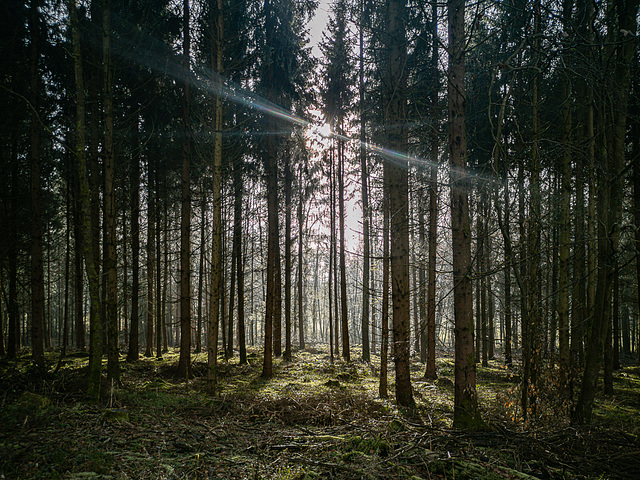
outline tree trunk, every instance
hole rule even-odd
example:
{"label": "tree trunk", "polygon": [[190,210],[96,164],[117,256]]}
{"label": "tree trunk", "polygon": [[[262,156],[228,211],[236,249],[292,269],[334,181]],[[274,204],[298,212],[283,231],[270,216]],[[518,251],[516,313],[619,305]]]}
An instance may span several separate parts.
{"label": "tree trunk", "polygon": [[[342,356],[345,361],[350,362],[350,349],[348,320],[347,297],[346,268],[345,235],[345,216],[344,193],[344,142],[338,138],[337,145],[338,167],[338,196],[339,210],[338,214],[339,218],[340,242],[339,246],[340,276],[341,325],[342,341]],[[342,125],[338,129],[342,132]]]}
{"label": "tree trunk", "polygon": [[[157,266],[154,279],[155,283],[156,299],[156,327],[155,331],[156,347],[156,359],[162,359],[162,343],[163,335],[166,331],[163,309],[166,292],[162,285],[162,271],[164,262],[166,269],[166,261],[162,262],[162,237],[163,229],[165,238],[167,234],[167,204],[165,191],[166,191],[165,181],[163,179],[162,194],[160,191],[160,185],[158,185],[158,199],[162,199],[162,202],[159,200],[157,206],[157,226],[155,242],[156,264]],[[162,211],[162,221],[164,228],[160,228],[161,218],[160,218]],[[165,253],[165,261],[166,259],[166,251]]]}
{"label": "tree trunk", "polygon": [[[562,79],[562,144],[564,148],[560,161],[560,188],[559,239],[558,288],[558,314],[560,393],[563,399],[569,396],[568,381],[570,368],[569,327],[570,261],[570,244],[571,240],[570,217],[571,187],[571,133],[572,129],[571,102],[571,86],[568,72],[564,72]],[[564,1],[563,8],[563,25],[568,37],[570,25],[573,0]],[[568,51],[564,53],[566,66],[570,61]],[[570,45],[566,45],[567,50]]]}
{"label": "tree trunk", "polygon": [[[222,100],[220,95],[216,95],[215,99],[214,122],[213,129],[214,133],[214,152],[212,178],[213,204],[213,217],[211,249],[212,253],[211,270],[211,297],[207,338],[208,368],[207,380],[209,393],[215,393],[217,385],[217,367],[218,337],[220,313],[220,305],[222,270],[222,217],[221,213],[222,155]],[[211,69],[221,75],[223,68],[223,0],[217,0],[216,8],[212,8],[211,16],[211,48],[210,57]],[[222,90],[222,85],[218,85],[218,89]]]}
{"label": "tree trunk", "polygon": [[202,194],[200,213],[200,243],[199,248],[200,252],[199,259],[198,277],[197,318],[195,345],[194,353],[199,354],[202,350],[202,329],[203,307],[204,281],[204,262],[205,254],[207,250],[206,247],[205,226],[207,199],[205,187],[205,180],[203,179],[201,186],[201,196]]}
{"label": "tree trunk", "polygon": [[118,313],[117,290],[116,225],[115,177],[113,144],[114,140],[113,123],[113,67],[111,63],[111,0],[103,0],[102,9],[103,86],[104,130],[103,156],[104,160],[104,220],[105,238],[104,273],[106,277],[106,290],[105,294],[106,304],[107,355],[108,359],[107,372],[107,379],[111,382],[120,383]]}
{"label": "tree trunk", "polygon": [[247,358],[245,332],[245,310],[244,275],[242,235],[242,214],[243,192],[243,177],[242,158],[237,158],[235,163],[234,178],[234,218],[233,247],[236,259],[237,295],[238,340],[240,365],[247,364]]}
{"label": "tree trunk", "polygon": [[[303,252],[304,248],[303,237],[304,232],[303,229],[304,224],[303,207],[305,197],[303,193],[303,170],[301,165],[300,170],[299,184],[300,188],[299,199],[297,208],[298,230],[298,322],[299,346],[300,350],[305,348],[305,325],[304,318],[303,297],[304,286],[303,273],[304,269]],[[316,267],[316,274],[314,279],[316,287],[316,295],[317,293],[317,281],[318,277],[317,273],[318,269]],[[316,319],[315,315],[311,315],[315,324]],[[303,161],[306,167],[306,156]]]}
{"label": "tree trunk", "polygon": [[183,0],[183,72],[185,76],[183,87],[182,109],[184,134],[184,141],[182,155],[181,184],[181,205],[180,288],[180,330],[181,334],[180,351],[180,357],[178,365],[178,375],[187,379],[190,377],[191,363],[191,270],[190,266],[191,254],[191,189],[190,180],[191,146],[191,123],[190,119],[191,111],[190,72],[190,22],[189,13],[190,9],[189,0]]}
{"label": "tree trunk", "polygon": [[[388,398],[388,356],[389,334],[389,323],[388,319],[389,305],[389,264],[389,219],[388,196],[387,190],[388,186],[387,182],[383,180],[383,227],[382,231],[383,239],[382,282],[382,298],[380,354],[380,365],[379,394],[380,398]],[[386,178],[383,173],[383,179]]]}
{"label": "tree trunk", "polygon": [[[512,301],[511,290],[511,273],[513,262],[513,255],[510,237],[510,211],[509,188],[508,175],[505,179],[504,194],[504,236],[510,240],[504,242],[504,247],[506,263],[504,273],[504,316],[505,328],[504,349],[505,365],[509,367],[512,365],[512,312],[511,305]],[[500,211],[498,205],[498,213]]]}
{"label": "tree trunk", "polygon": [[438,17],[438,0],[433,0],[431,4],[432,10],[432,44],[431,71],[433,86],[431,94],[431,119],[432,123],[431,140],[431,156],[429,194],[429,215],[428,246],[428,283],[427,300],[426,363],[425,378],[434,380],[437,376],[435,359],[436,341],[436,280],[437,246],[438,204],[438,173],[440,141],[439,136],[439,126],[440,118],[439,97],[440,85],[438,64],[439,60]]}
{"label": "tree trunk", "polygon": [[[278,293],[276,289],[275,273],[276,267],[276,256],[279,255],[278,246],[278,222],[277,218],[278,212],[277,187],[277,162],[275,142],[270,136],[267,140],[267,156],[266,160],[268,227],[267,254],[267,291],[265,315],[265,322],[264,359],[262,375],[263,378],[271,378],[273,374],[272,364],[273,346],[273,322],[275,314],[276,302],[275,298]],[[269,125],[275,126],[273,121],[269,121]]]}
{"label": "tree trunk", "polygon": [[[540,120],[539,116],[540,110],[539,100],[540,84],[540,75],[537,69],[534,74],[532,90],[532,144],[530,174],[530,206],[527,239],[528,276],[527,281],[527,317],[526,334],[523,333],[523,373],[522,406],[523,416],[525,421],[531,413],[534,417],[537,413],[537,398],[542,346],[542,323],[540,273],[541,204],[540,181]],[[534,31],[535,35],[533,61],[534,66],[538,67],[540,42],[539,37],[541,26],[540,0],[536,0],[534,7]]]}
{"label": "tree trunk", "polygon": [[91,340],[91,354],[93,358],[89,374],[89,381],[88,396],[97,400],[100,396],[100,384],[102,368],[102,323],[100,317],[100,305],[99,282],[96,257],[92,242],[91,204],[89,183],[85,152],[86,141],[85,116],[85,96],[82,67],[82,49],[80,32],[75,0],[68,0],[72,36],[76,93],[76,147],[75,151],[79,184],[80,216],[82,229],[84,252],[91,302],[91,312],[90,317],[93,327],[94,334]]}
{"label": "tree trunk", "polygon": [[157,204],[154,166],[150,160],[148,160],[148,184],[147,229],[147,241],[146,245],[147,261],[147,319],[146,342],[145,357],[151,357],[153,354],[153,337],[155,313],[154,291],[155,265],[155,242],[157,213],[156,215]]}
{"label": "tree trunk", "polygon": [[488,351],[487,308],[487,268],[486,264],[487,256],[487,248],[486,243],[487,239],[486,228],[486,194],[484,186],[480,186],[481,191],[477,211],[478,219],[477,223],[478,227],[478,272],[479,278],[477,283],[478,287],[477,295],[480,301],[480,307],[476,314],[476,318],[480,325],[480,339],[482,366],[488,367]]}
{"label": "tree trunk", "polygon": [[291,306],[292,268],[291,249],[292,245],[291,234],[291,215],[292,203],[291,199],[292,179],[290,152],[288,150],[285,154],[285,250],[285,269],[284,273],[285,279],[284,291],[285,309],[285,340],[284,361],[292,361],[291,328]]}
{"label": "tree trunk", "polygon": [[[83,227],[81,217],[81,211],[80,190],[75,165],[74,168],[73,193],[74,238],[75,248],[74,260],[75,270],[75,281],[74,285],[75,289],[74,307],[75,329],[75,345],[78,350],[83,351],[86,349],[85,326],[83,306],[84,290],[84,272],[83,255],[84,249],[83,240]],[[11,315],[11,302],[9,302],[9,314]],[[9,331],[9,338],[11,338],[11,328]],[[9,322],[9,326],[11,326],[11,316]],[[10,293],[11,291],[11,282],[10,284]]]}
{"label": "tree trunk", "polygon": [[389,149],[400,154],[391,159],[385,158],[385,173],[387,179],[389,199],[390,227],[393,233],[390,244],[393,311],[393,339],[396,374],[396,400],[399,406],[410,407],[415,406],[410,377],[410,296],[409,263],[408,161],[403,156],[407,149],[408,133],[406,116],[407,104],[407,76],[405,65],[407,58],[407,51],[405,25],[406,17],[406,6],[404,0],[388,0],[385,21],[385,31],[390,40],[387,53],[388,74],[385,87],[387,94],[385,102],[386,141]]}
{"label": "tree trunk", "polygon": [[360,149],[359,154],[360,158],[362,187],[361,188],[362,199],[363,245],[363,277],[361,330],[362,334],[362,359],[365,363],[370,361],[370,344],[369,333],[370,327],[369,323],[370,309],[370,248],[369,215],[368,173],[366,141],[365,96],[366,91],[364,76],[364,48],[365,0],[360,0],[359,48],[359,81],[358,85],[360,108]]}
{"label": "tree trunk", "polygon": [[140,165],[139,126],[138,111],[134,106],[133,119],[133,123],[131,131],[131,148],[130,197],[131,225],[131,249],[132,253],[131,264],[132,285],[131,292],[131,315],[129,337],[129,347],[127,357],[127,362],[133,362],[138,360],[139,356],[139,326],[140,322],[139,315],[139,294],[140,236],[139,214],[140,212]]}
{"label": "tree trunk", "polygon": [[330,153],[329,168],[329,183],[330,221],[329,244],[329,255],[328,278],[327,282],[328,286],[328,312],[329,334],[330,360],[332,364],[334,361],[334,348],[333,303],[333,277],[334,227],[333,188],[333,172],[331,154]]}
{"label": "tree trunk", "polygon": [[7,357],[10,359],[15,359],[20,347],[20,333],[19,310],[17,295],[17,275],[18,269],[17,265],[18,251],[18,227],[17,222],[18,200],[19,196],[18,191],[18,160],[17,155],[12,155],[11,190],[9,238],[8,247],[8,277],[9,287],[8,310],[8,334]]}
{"label": "tree trunk", "polygon": [[40,16],[38,10],[41,3],[37,0],[32,0],[30,10],[29,22],[30,36],[29,56],[30,70],[30,102],[32,107],[31,116],[31,134],[30,138],[31,146],[30,154],[31,172],[31,308],[31,338],[34,362],[40,369],[45,367],[44,349],[45,301],[43,246],[42,209],[41,199],[42,195],[41,162],[41,128],[39,116],[40,73],[38,63],[40,52]]}
{"label": "tree trunk", "polygon": [[620,272],[618,263],[616,260],[615,275],[614,273],[613,296],[612,323],[612,339],[613,343],[612,362],[612,370],[621,370],[620,359],[620,284]]}
{"label": "tree trunk", "polygon": [[471,226],[469,216],[468,190],[469,186],[466,180],[467,158],[466,146],[464,81],[465,69],[465,43],[464,22],[465,0],[448,0],[449,73],[448,82],[449,130],[449,151],[451,166],[451,218],[452,232],[455,335],[455,374],[454,427],[460,428],[478,429],[482,424],[477,404],[476,383],[476,366],[474,361],[472,292],[470,274],[472,265],[471,260]]}

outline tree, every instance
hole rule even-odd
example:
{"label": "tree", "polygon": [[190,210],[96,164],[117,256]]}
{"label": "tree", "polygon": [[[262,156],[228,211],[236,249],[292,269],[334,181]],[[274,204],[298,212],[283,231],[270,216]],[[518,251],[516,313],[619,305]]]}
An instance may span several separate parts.
{"label": "tree", "polygon": [[[637,29],[636,19],[640,5],[640,0],[632,0],[623,4],[612,2],[608,4],[609,13],[607,17],[608,39],[608,47],[614,61],[614,74],[609,79],[613,81],[613,85],[608,85],[610,96],[607,100],[610,104],[607,110],[608,129],[606,141],[608,146],[603,166],[604,170],[599,191],[598,214],[599,224],[597,281],[594,313],[585,353],[585,366],[581,386],[580,394],[573,413],[573,420],[577,423],[588,423],[591,419],[596,386],[602,361],[603,348],[610,322],[611,295],[616,268],[615,262],[618,249],[622,203],[622,193],[621,174],[625,161],[625,136],[627,125],[627,112],[631,79],[630,65],[635,51],[635,33]],[[601,142],[606,140],[600,137]]]}
{"label": "tree", "polygon": [[365,50],[364,35],[366,16],[369,12],[365,5],[365,0],[360,0],[360,22],[358,30],[359,38],[359,68],[358,73],[359,77],[358,88],[359,95],[360,135],[360,148],[359,152],[361,169],[361,180],[362,184],[361,193],[362,198],[363,250],[363,273],[361,329],[362,333],[362,359],[366,362],[370,362],[370,341],[369,337],[370,323],[369,319],[370,315],[370,221],[369,191],[368,158],[366,144],[367,139],[365,114],[366,110],[365,98],[366,92],[364,54]]}
{"label": "tree", "polygon": [[389,335],[389,280],[390,275],[389,246],[389,219],[388,194],[386,191],[389,187],[387,181],[388,176],[383,174],[383,198],[382,202],[383,216],[383,226],[382,230],[383,240],[382,278],[381,325],[380,356],[379,395],[382,398],[388,398],[388,357]]}
{"label": "tree", "polygon": [[86,131],[85,114],[86,110],[83,74],[83,64],[81,35],[77,9],[75,0],[68,0],[68,7],[71,23],[76,94],[76,142],[75,155],[79,181],[80,217],[81,229],[83,237],[84,257],[89,286],[91,305],[90,320],[93,326],[93,335],[91,339],[91,355],[92,361],[89,376],[88,395],[97,400],[100,396],[100,384],[102,368],[102,324],[100,316],[100,305],[99,282],[96,257],[92,242],[92,227],[90,215],[91,210],[90,201],[90,193],[85,152],[86,144]]}
{"label": "tree", "polygon": [[438,202],[438,185],[437,181],[439,160],[439,122],[440,114],[439,95],[440,87],[438,63],[439,59],[438,16],[438,5],[437,0],[432,0],[432,7],[431,31],[432,39],[432,51],[430,68],[433,82],[430,101],[431,105],[431,119],[432,123],[431,142],[431,155],[429,197],[428,261],[427,319],[426,320],[427,330],[425,378],[433,379],[437,377],[435,358],[436,340],[436,274],[437,252]]}
{"label": "tree", "polygon": [[285,281],[284,289],[285,303],[285,342],[284,361],[292,361],[291,328],[291,297],[292,275],[292,255],[291,251],[292,247],[291,228],[292,206],[292,201],[291,197],[292,193],[293,174],[292,171],[290,154],[288,150],[285,154],[285,164],[284,169],[285,183],[284,187],[285,191]]}
{"label": "tree", "polygon": [[[219,324],[222,269],[222,234],[221,197],[222,167],[222,103],[220,95],[223,86],[218,84],[218,93],[215,98],[213,125],[214,137],[213,168],[212,172],[213,216],[211,254],[211,295],[207,339],[208,374],[207,375],[209,392],[214,393],[217,383],[217,351]],[[215,8],[211,8],[210,35],[211,40],[210,49],[210,64],[212,72],[222,73],[223,65],[223,0],[218,0]],[[221,81],[218,75],[217,82]]]}
{"label": "tree", "polygon": [[119,362],[119,343],[117,287],[116,226],[115,174],[114,165],[113,79],[114,75],[111,57],[111,0],[103,0],[102,7],[102,33],[103,89],[104,141],[103,146],[104,168],[104,225],[105,239],[104,270],[106,277],[106,290],[105,294],[106,312],[107,352],[108,358],[107,375],[109,381],[119,383],[120,379]]}
{"label": "tree", "polygon": [[40,1],[32,0],[29,14],[30,40],[29,56],[30,72],[30,101],[32,109],[31,120],[31,149],[30,153],[31,173],[31,208],[32,212],[31,225],[31,312],[32,320],[31,335],[34,363],[41,368],[45,367],[44,348],[45,306],[45,293],[43,261],[42,193],[41,178],[41,144],[42,128],[39,117],[40,91],[40,71],[39,67],[40,45],[40,31],[41,25],[39,9]]}
{"label": "tree", "polygon": [[137,361],[139,357],[139,299],[138,301],[140,286],[139,280],[140,254],[140,227],[139,223],[140,203],[140,148],[138,144],[139,122],[139,115],[137,110],[134,106],[132,114],[131,138],[132,142],[130,171],[130,200],[131,222],[131,249],[132,253],[131,260],[132,277],[131,300],[131,315],[129,335],[129,347],[127,355],[127,361],[132,362]]}
{"label": "tree", "polygon": [[470,274],[471,270],[471,226],[469,216],[468,189],[469,185],[466,176],[467,162],[465,116],[464,78],[465,72],[465,27],[464,22],[465,0],[448,0],[448,50],[449,66],[448,89],[449,129],[449,153],[451,169],[451,214],[454,295],[455,377],[454,427],[476,429],[483,426],[477,404],[476,381],[476,368],[474,359],[472,295]]}
{"label": "tree", "polygon": [[183,93],[183,123],[184,133],[181,176],[181,221],[180,274],[180,330],[181,334],[180,353],[180,359],[178,365],[178,375],[188,379],[190,375],[191,363],[191,269],[190,265],[191,259],[191,182],[190,178],[191,160],[191,124],[190,59],[191,52],[190,43],[190,15],[189,0],[183,0],[183,49],[182,56],[184,74]]}
{"label": "tree", "polygon": [[238,321],[238,339],[240,359],[240,364],[247,364],[247,358],[245,332],[245,314],[244,271],[243,254],[242,231],[242,214],[243,192],[243,162],[241,158],[237,158],[234,167],[234,175],[233,179],[234,187],[234,219],[233,242],[233,250],[235,253],[236,275],[237,281],[237,293],[238,309],[237,313]]}
{"label": "tree", "polygon": [[407,56],[407,50],[405,24],[407,12],[405,0],[387,0],[385,16],[385,39],[387,44],[384,83],[384,97],[385,139],[387,146],[396,155],[384,157],[385,167],[385,180],[388,186],[391,237],[390,247],[393,314],[393,332],[394,358],[396,370],[396,400],[399,406],[412,407],[416,404],[413,398],[410,375],[410,303],[409,258],[408,165],[406,154],[408,138],[407,117],[407,73],[405,67]]}

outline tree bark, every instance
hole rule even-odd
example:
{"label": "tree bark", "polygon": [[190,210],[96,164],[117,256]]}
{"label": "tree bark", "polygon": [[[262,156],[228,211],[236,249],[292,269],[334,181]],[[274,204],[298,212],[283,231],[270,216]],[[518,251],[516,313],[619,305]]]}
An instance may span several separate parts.
{"label": "tree bark", "polygon": [[107,355],[108,359],[107,370],[107,378],[109,382],[120,383],[119,354],[119,337],[117,291],[116,224],[115,181],[114,159],[113,102],[113,67],[111,61],[111,0],[103,0],[102,9],[103,87],[104,131],[103,156],[104,160],[104,221],[105,239],[104,272],[106,276],[106,305]]}
{"label": "tree bark", "polygon": [[[388,398],[388,357],[389,335],[389,278],[390,274],[389,247],[389,218],[388,195],[386,191],[388,187],[386,180],[383,180],[383,216],[383,230],[382,228],[383,242],[382,277],[381,328],[380,353],[380,365],[379,394],[380,398]],[[386,179],[384,173],[382,179]]]}
{"label": "tree bark", "polygon": [[[212,254],[211,269],[211,297],[207,337],[208,369],[207,380],[209,393],[215,393],[217,385],[217,368],[218,338],[220,314],[220,306],[222,270],[222,217],[221,213],[222,155],[222,100],[220,95],[223,85],[217,85],[219,91],[215,98],[214,123],[214,152],[212,178],[213,210],[212,240],[211,247]],[[211,48],[210,57],[211,69],[221,75],[223,68],[222,45],[223,33],[223,0],[217,0],[216,8],[212,8],[211,17]]]}
{"label": "tree bark", "polygon": [[386,99],[385,104],[386,139],[388,147],[397,154],[393,158],[384,158],[389,197],[390,227],[393,233],[390,244],[393,311],[393,332],[394,358],[396,370],[396,401],[401,407],[415,407],[410,376],[410,296],[409,263],[408,161],[406,156],[408,137],[406,113],[407,105],[407,75],[405,67],[407,59],[406,30],[405,32],[406,10],[405,0],[388,0],[385,19],[385,31],[389,41],[387,55]]}
{"label": "tree bark", "polygon": [[100,398],[100,384],[102,368],[102,324],[100,316],[100,305],[99,282],[97,264],[98,264],[92,242],[93,234],[92,230],[90,190],[85,153],[86,139],[85,106],[86,108],[82,66],[82,50],[80,30],[75,0],[68,0],[72,37],[76,94],[76,145],[75,152],[79,182],[80,222],[82,226],[84,253],[91,303],[90,321],[92,322],[94,334],[91,339],[91,355],[93,359],[89,374],[88,396],[95,400]]}
{"label": "tree bark", "polygon": [[285,340],[284,361],[292,361],[291,328],[292,330],[291,317],[291,300],[292,278],[292,266],[291,251],[292,247],[291,230],[292,203],[291,198],[291,192],[293,180],[292,177],[290,151],[285,152],[285,248],[285,269],[284,273],[285,279],[284,291],[285,309]]}
{"label": "tree bark", "polygon": [[234,227],[233,248],[236,258],[237,296],[238,340],[240,365],[247,364],[247,358],[245,332],[245,307],[243,250],[242,237],[242,214],[243,192],[243,177],[242,158],[238,158],[235,165],[234,178]]}
{"label": "tree bark", "polygon": [[[303,254],[304,246],[303,238],[304,230],[304,224],[303,205],[305,201],[303,182],[303,168],[301,164],[299,181],[300,189],[297,209],[298,231],[298,321],[299,349],[305,349],[305,331],[303,294],[304,288],[304,282],[303,278],[304,264]],[[314,279],[316,287],[316,295],[317,293],[317,285],[318,275],[316,274]],[[312,313],[312,317],[315,325],[316,317]],[[303,160],[306,170],[306,156]]]}
{"label": "tree bark", "polygon": [[157,213],[157,194],[155,178],[155,167],[150,159],[148,161],[148,178],[147,223],[147,240],[146,244],[147,262],[147,321],[146,340],[145,357],[150,357],[153,355],[154,323],[156,313],[155,310],[155,289],[154,282],[156,265],[155,264],[155,244]]}
{"label": "tree bark", "polygon": [[127,362],[133,362],[138,360],[139,356],[139,300],[140,232],[139,218],[140,208],[140,146],[138,145],[139,137],[138,110],[134,107],[133,118],[133,124],[131,129],[132,151],[131,155],[130,190],[131,232],[131,250],[132,254],[131,263],[132,286],[131,291],[131,314],[129,335],[129,347],[127,357]]}
{"label": "tree bark", "polygon": [[431,140],[431,156],[429,194],[429,215],[428,246],[428,272],[426,349],[426,364],[425,377],[434,380],[437,376],[435,359],[436,341],[436,280],[437,246],[438,204],[438,186],[437,181],[438,173],[440,141],[439,136],[439,126],[440,118],[439,97],[440,85],[438,64],[439,60],[438,15],[438,0],[433,0],[431,5],[432,9],[432,44],[431,71],[433,86],[431,94],[431,119],[432,123]]}
{"label": "tree bark", "polygon": [[[345,361],[350,362],[350,349],[347,300],[346,266],[345,237],[345,222],[344,187],[344,141],[338,139],[337,144],[338,168],[338,190],[340,243],[339,245],[340,279],[341,323],[342,345],[342,356]],[[342,131],[341,124],[338,131]]]}
{"label": "tree bark", "polygon": [[474,359],[473,334],[473,309],[470,273],[471,273],[471,226],[469,216],[468,190],[469,186],[466,179],[467,159],[465,117],[465,91],[464,86],[465,64],[465,44],[466,40],[464,25],[465,0],[448,0],[449,75],[448,81],[449,135],[449,153],[451,165],[451,218],[452,230],[455,336],[455,344],[454,427],[476,429],[483,425],[478,409],[476,389],[476,367]]}
{"label": "tree bark", "polygon": [[190,72],[190,9],[189,0],[183,0],[183,71],[185,78],[183,85],[182,110],[184,135],[184,141],[182,155],[181,184],[181,202],[180,291],[180,330],[181,334],[180,355],[178,366],[178,375],[184,378],[190,378],[191,362],[191,245],[190,239],[191,231],[191,187],[190,183],[191,155],[191,123],[190,119],[191,111]]}
{"label": "tree bark", "polygon": [[[558,290],[558,316],[560,393],[563,398],[568,398],[569,392],[568,383],[570,368],[569,321],[570,279],[570,244],[571,240],[570,217],[571,187],[571,152],[572,144],[571,140],[572,122],[571,85],[568,76],[570,72],[564,71],[562,79],[562,143],[564,147],[560,161],[560,190],[559,241]],[[563,5],[563,24],[568,39],[573,5],[573,0],[564,0]],[[566,65],[570,63],[569,54],[566,50],[564,56]]]}
{"label": "tree bark", "polygon": [[30,39],[29,54],[30,76],[31,128],[30,142],[31,184],[31,327],[31,338],[34,363],[40,368],[45,368],[44,347],[45,307],[45,294],[44,275],[42,211],[41,146],[41,128],[39,116],[40,76],[38,61],[40,53],[40,15],[38,10],[40,6],[40,0],[32,0],[30,10],[29,21]]}
{"label": "tree bark", "polygon": [[370,361],[370,342],[369,333],[370,327],[369,323],[370,311],[370,242],[369,209],[368,172],[366,143],[365,90],[364,72],[365,68],[364,61],[364,50],[365,0],[360,0],[359,49],[359,81],[358,85],[360,106],[360,149],[359,154],[360,158],[362,187],[361,188],[362,201],[363,243],[363,280],[361,330],[362,334],[362,359],[365,363]]}

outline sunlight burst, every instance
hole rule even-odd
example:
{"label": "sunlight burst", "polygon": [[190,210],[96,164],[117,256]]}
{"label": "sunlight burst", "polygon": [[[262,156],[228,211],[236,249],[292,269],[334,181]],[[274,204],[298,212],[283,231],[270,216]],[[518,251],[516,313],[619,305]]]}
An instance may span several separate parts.
{"label": "sunlight burst", "polygon": [[319,135],[324,138],[330,138],[332,135],[332,130],[330,125],[326,123],[320,125],[315,128],[315,132]]}

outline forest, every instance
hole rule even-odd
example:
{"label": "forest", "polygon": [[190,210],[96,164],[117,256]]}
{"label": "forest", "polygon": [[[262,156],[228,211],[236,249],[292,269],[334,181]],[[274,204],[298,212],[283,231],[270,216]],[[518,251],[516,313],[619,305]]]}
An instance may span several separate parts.
{"label": "forest", "polygon": [[0,10],[0,478],[415,479],[639,478],[640,465],[640,58],[638,36],[639,0],[3,0]]}

